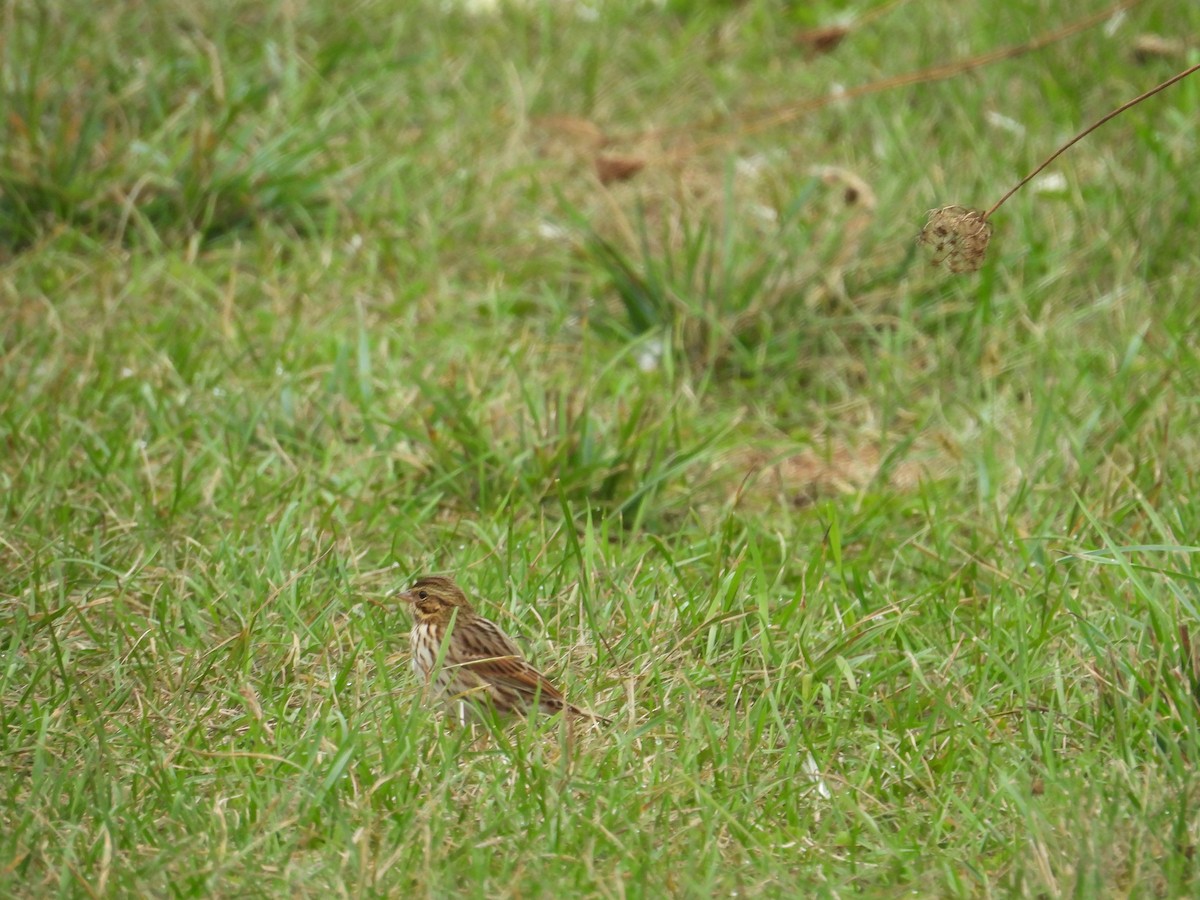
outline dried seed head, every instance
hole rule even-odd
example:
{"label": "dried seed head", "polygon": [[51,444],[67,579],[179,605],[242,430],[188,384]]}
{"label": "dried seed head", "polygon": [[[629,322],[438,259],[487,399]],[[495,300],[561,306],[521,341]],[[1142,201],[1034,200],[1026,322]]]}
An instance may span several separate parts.
{"label": "dried seed head", "polygon": [[944,263],[950,271],[956,273],[977,271],[982,265],[992,233],[992,225],[980,210],[957,206],[950,206],[930,211],[929,218],[920,235],[919,242],[931,248],[931,261],[934,266]]}

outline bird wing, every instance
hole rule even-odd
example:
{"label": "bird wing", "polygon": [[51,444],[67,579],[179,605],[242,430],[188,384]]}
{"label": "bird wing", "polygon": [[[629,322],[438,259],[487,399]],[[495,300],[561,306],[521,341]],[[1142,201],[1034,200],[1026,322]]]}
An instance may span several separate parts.
{"label": "bird wing", "polygon": [[529,664],[513,641],[498,626],[480,616],[475,623],[489,632],[487,649],[477,646],[465,647],[467,658],[460,663],[482,678],[531,694],[538,693],[545,699],[563,700],[563,694],[550,683],[548,679]]}

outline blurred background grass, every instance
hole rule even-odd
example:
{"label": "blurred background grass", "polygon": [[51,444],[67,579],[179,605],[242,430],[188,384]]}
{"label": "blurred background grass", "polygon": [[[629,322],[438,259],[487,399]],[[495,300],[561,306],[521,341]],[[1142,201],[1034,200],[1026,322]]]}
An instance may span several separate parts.
{"label": "blurred background grass", "polygon": [[[927,209],[955,202],[984,207],[1081,126],[1197,59],[1195,4],[1144,0],[1116,19],[1039,51],[944,80],[838,102],[774,128],[754,124],[828,93],[1025,42],[1105,4],[791,4],[783,2],[81,4],[4,4],[0,44],[0,410],[1,882],[11,894],[769,894],[782,892],[1181,896],[1194,892],[1196,712],[1197,255],[1195,154],[1200,82],[1189,79],[1099,130],[1003,208],[984,271],[957,279],[924,263],[913,244]],[[407,618],[366,604],[423,570],[451,571],[575,695],[619,724],[569,751],[552,722],[478,735],[444,728],[407,670]],[[845,27],[840,44],[815,46],[813,28]]]}

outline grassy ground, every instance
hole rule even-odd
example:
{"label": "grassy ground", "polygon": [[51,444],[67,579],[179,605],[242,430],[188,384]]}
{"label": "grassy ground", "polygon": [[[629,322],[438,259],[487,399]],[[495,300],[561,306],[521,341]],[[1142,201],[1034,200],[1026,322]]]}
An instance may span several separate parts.
{"label": "grassy ground", "polygon": [[[24,895],[707,895],[1182,896],[1200,891],[1197,666],[1200,432],[1198,78],[1189,79],[1096,132],[1002,209],[984,271],[956,278],[917,257],[913,240],[930,206],[986,205],[1075,130],[1187,64],[1189,56],[1134,58],[1135,36],[1200,34],[1196,3],[1144,0],[1119,23],[945,81],[884,91],[761,128],[762,116],[830,92],[1026,41],[1105,4],[905,2],[861,23],[829,54],[806,52],[795,33],[835,20],[833,3],[528,3],[488,14],[467,3],[9,3],[0,5],[0,336],[0,893]],[[424,571],[452,572],[575,698],[617,721],[570,746],[554,719],[470,734],[425,705],[407,665],[407,615],[368,604]],[[647,166],[632,179],[600,184],[595,157]]]}

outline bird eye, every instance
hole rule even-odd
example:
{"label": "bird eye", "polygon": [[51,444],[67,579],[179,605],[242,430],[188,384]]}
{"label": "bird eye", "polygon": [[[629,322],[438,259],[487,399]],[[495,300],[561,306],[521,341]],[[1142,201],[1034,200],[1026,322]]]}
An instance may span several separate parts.
{"label": "bird eye", "polygon": [[423,600],[428,599],[428,593],[424,590],[420,590],[418,594],[419,599]]}

